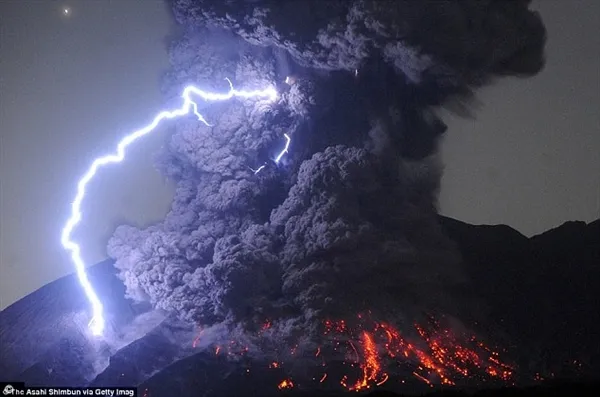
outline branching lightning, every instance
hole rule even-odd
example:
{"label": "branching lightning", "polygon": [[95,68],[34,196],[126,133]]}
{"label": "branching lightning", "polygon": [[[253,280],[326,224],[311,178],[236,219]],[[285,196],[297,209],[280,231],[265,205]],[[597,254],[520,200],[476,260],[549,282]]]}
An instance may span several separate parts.
{"label": "branching lightning", "polygon": [[[281,159],[288,151],[291,141],[291,137],[287,134],[283,134],[286,139],[286,143],[284,147],[276,157],[275,157],[274,161],[277,165]],[[249,167],[248,167],[255,175],[262,171],[267,165],[267,163],[265,163],[256,169]]]}
{"label": "branching lightning", "polygon": [[[100,167],[113,163],[119,163],[124,159],[126,148],[138,139],[150,133],[165,119],[171,119],[187,115],[192,111],[197,118],[207,126],[211,126],[199,112],[197,103],[193,100],[192,95],[208,101],[223,101],[235,98],[265,98],[274,101],[277,97],[277,91],[272,87],[262,90],[247,91],[234,89],[230,80],[226,78],[231,89],[226,93],[214,93],[205,91],[193,86],[187,86],[184,90],[182,96],[184,100],[182,106],[178,109],[160,112],[150,124],[128,135],[119,142],[116,153],[95,159],[87,171],[79,181],[77,187],[77,193],[71,205],[71,214],[62,231],[61,242],[65,249],[70,252],[76,271],[78,279],[92,307],[92,318],[88,325],[93,335],[102,335],[105,327],[105,321],[103,311],[103,305],[95,291],[87,275],[84,261],[81,257],[81,250],[79,245],[71,239],[71,233],[82,218],[81,205],[85,195],[87,185],[93,178]],[[290,139],[286,133],[287,143],[285,149],[277,156],[277,163],[289,147]]]}

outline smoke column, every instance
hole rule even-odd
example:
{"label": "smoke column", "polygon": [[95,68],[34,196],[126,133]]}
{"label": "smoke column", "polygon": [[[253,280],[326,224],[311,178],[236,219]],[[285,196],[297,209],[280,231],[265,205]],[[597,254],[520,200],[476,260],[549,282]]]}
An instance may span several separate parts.
{"label": "smoke column", "polygon": [[[148,302],[198,326],[223,328],[222,340],[235,337],[259,355],[265,346],[295,345],[300,350],[313,349],[321,343],[321,323],[328,318],[352,320],[361,311],[406,329],[425,312],[440,312],[459,317],[463,304],[450,294],[454,287],[465,282],[457,253],[437,226],[436,203],[441,171],[436,146],[447,128],[434,112],[440,105],[467,110],[475,89],[502,76],[531,76],[542,70],[545,29],[538,15],[528,9],[529,1],[476,1],[444,2],[387,1],[233,1],[171,0],[173,12],[184,32],[170,48],[171,68],[163,83],[167,101],[189,82],[206,87],[228,75],[251,86],[279,85],[280,101],[266,111],[259,102],[227,102],[205,109],[213,123],[209,132],[198,133],[198,123],[182,119],[157,163],[161,171],[178,184],[171,209],[164,221],[144,229],[120,225],[109,242],[109,253],[115,260],[130,299]],[[271,167],[258,168],[272,163],[284,133],[293,139],[286,156]],[[260,332],[267,321],[269,332]]]}

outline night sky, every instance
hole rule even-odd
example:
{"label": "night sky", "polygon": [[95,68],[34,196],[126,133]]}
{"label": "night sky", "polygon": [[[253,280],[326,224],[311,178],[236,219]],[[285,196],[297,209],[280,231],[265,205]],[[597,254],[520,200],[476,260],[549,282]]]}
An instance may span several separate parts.
{"label": "night sky", "polygon": [[[119,137],[149,121],[160,107],[159,78],[167,66],[166,38],[171,22],[166,8],[160,1],[9,1],[0,2],[0,194],[0,309],[47,283],[73,270],[60,244],[60,231],[68,215],[78,179],[94,157],[112,150]],[[482,104],[473,120],[446,117],[451,133],[445,138],[442,151],[445,167],[439,206],[443,214],[472,223],[505,223],[530,236],[570,220],[595,220],[600,214],[600,161],[598,154],[600,119],[597,109],[600,104],[600,2],[590,0],[534,2],[548,29],[547,65],[539,75],[526,80],[504,79],[499,84],[479,90],[478,97]],[[84,209],[86,215],[75,237],[84,244],[83,258],[91,264],[105,257],[105,244],[117,224],[125,222],[146,225],[163,217],[171,199],[171,188],[152,167],[153,154],[164,141],[160,131],[133,149],[123,165],[102,173],[90,191]]]}

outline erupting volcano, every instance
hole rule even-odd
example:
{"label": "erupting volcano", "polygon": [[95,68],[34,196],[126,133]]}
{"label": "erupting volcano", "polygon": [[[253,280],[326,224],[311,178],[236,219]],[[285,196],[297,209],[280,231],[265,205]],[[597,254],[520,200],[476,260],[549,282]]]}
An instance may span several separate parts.
{"label": "erupting volcano", "polygon": [[[171,66],[162,83],[166,106],[179,101],[183,88],[191,85],[218,92],[228,77],[232,88],[252,92],[269,87],[269,101],[240,100],[187,102],[189,112],[204,116],[175,119],[156,166],[176,187],[170,210],[163,220],[148,227],[118,226],[108,243],[109,262],[89,277],[105,307],[106,331],[94,339],[84,331],[85,305],[61,299],[60,331],[40,330],[6,334],[12,347],[27,338],[55,338],[43,349],[30,346],[27,356],[10,351],[12,374],[30,382],[61,382],[81,385],[136,384],[146,397],[185,396],[201,389],[209,396],[324,391],[358,392],[380,388],[406,391],[519,384],[533,380],[536,371],[549,376],[564,357],[556,352],[546,366],[528,362],[529,357],[543,357],[549,346],[548,337],[537,345],[521,308],[531,317],[546,312],[529,310],[535,267],[510,264],[539,258],[529,240],[500,229],[496,245],[472,237],[469,227],[459,228],[437,216],[437,200],[442,168],[437,148],[447,128],[437,111],[443,107],[461,114],[469,113],[476,89],[504,76],[532,77],[543,68],[546,31],[538,14],[529,9],[529,1],[385,1],[343,0],[246,1],[169,0],[180,30],[169,51]],[[593,351],[568,346],[567,357],[592,363]],[[500,248],[505,246],[515,250],[505,255]]]}
{"label": "erupting volcano", "polygon": [[[449,326],[443,327],[439,321],[430,316],[424,325],[414,324],[412,337],[404,337],[397,328],[389,324],[372,320],[370,314],[359,314],[349,322],[344,320],[325,320],[322,325],[322,343],[314,352],[314,357],[303,357],[307,361],[312,361],[312,365],[305,364],[302,368],[302,374],[294,373],[293,368],[300,353],[297,345],[292,346],[289,351],[271,352],[273,361],[269,363],[268,368],[287,375],[278,385],[278,389],[290,389],[296,387],[307,390],[341,388],[350,391],[361,391],[370,389],[391,382],[401,386],[406,383],[408,377],[414,378],[430,387],[437,385],[452,386],[494,385],[513,385],[516,379],[514,366],[502,362],[501,351],[489,347],[475,336],[469,334],[457,335]],[[223,346],[214,346],[214,355],[222,354],[240,359],[248,356],[248,347],[231,341]],[[271,321],[266,321],[258,334],[266,333],[271,326]],[[202,332],[194,340],[192,345],[196,348]],[[290,361],[292,370],[286,370]]]}

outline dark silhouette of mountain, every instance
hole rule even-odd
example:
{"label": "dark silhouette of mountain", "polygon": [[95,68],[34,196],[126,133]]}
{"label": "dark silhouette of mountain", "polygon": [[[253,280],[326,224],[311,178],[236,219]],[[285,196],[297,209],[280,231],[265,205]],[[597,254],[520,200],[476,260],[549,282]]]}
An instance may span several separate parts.
{"label": "dark silhouette of mountain", "polygon": [[[88,305],[74,274],[64,277],[46,285],[0,312],[0,381],[24,381],[30,385],[76,386],[81,385],[136,385],[150,397],[179,396],[269,395],[282,393],[275,386],[281,378],[276,372],[256,370],[267,366],[231,362],[204,351],[199,353],[191,347],[192,336],[188,328],[165,314],[132,302],[124,297],[125,289],[109,259],[89,268],[88,273],[105,305],[110,342],[91,337],[87,328]],[[490,320],[507,334],[511,343],[518,347],[520,368],[572,379],[595,378],[600,372],[600,287],[600,220],[591,223],[569,222],[532,238],[527,238],[508,226],[475,226],[441,216],[440,223],[462,254],[470,288],[486,305]],[[532,390],[537,395],[550,395],[550,389]],[[302,394],[303,390],[294,390],[292,394]]]}
{"label": "dark silhouette of mountain", "polygon": [[489,318],[497,320],[502,329],[509,333],[511,341],[522,349],[525,357],[521,363],[537,370],[567,376],[580,374],[584,372],[600,373],[600,342],[597,337],[600,333],[600,231],[600,219],[590,223],[580,222],[567,222],[560,226],[529,239],[508,226],[474,226],[449,218],[441,217],[441,224],[451,238],[456,242],[464,260],[470,280],[470,286],[490,308]]}

